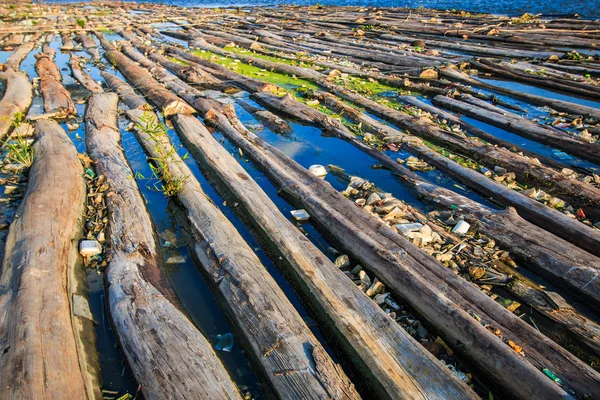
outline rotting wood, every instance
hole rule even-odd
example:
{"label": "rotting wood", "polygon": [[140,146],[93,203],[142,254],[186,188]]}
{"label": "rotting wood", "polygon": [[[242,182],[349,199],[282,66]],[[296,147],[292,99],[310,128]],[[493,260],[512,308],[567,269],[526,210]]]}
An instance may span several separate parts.
{"label": "rotting wood", "polygon": [[112,64],[116,65],[124,76],[133,83],[133,85],[145,95],[151,103],[160,108],[165,118],[178,113],[189,114],[195,113],[193,108],[175,96],[163,86],[156,82],[148,71],[142,68],[116,49],[98,33],[96,33],[100,40],[102,45],[105,50],[104,57]]}
{"label": "rotting wood", "polygon": [[[19,216],[11,225],[2,268],[2,292],[0,296],[2,351],[0,358],[0,389],[3,398],[88,398],[86,385],[90,372],[84,366],[79,364],[70,298],[67,290],[69,270],[75,268],[78,256],[77,239],[82,235],[84,200],[86,192],[83,171],[74,146],[64,131],[55,121],[42,120],[35,123],[36,139],[34,144],[35,160],[30,170],[27,192],[18,211]],[[38,261],[41,254],[44,262]]]}
{"label": "rotting wood", "polygon": [[184,313],[165,275],[154,227],[136,183],[130,177],[134,175],[125,158],[120,143],[120,132],[117,126],[117,109],[118,95],[111,93],[93,95],[89,98],[85,115],[86,145],[99,175],[104,176],[109,189],[106,198],[108,210],[108,256],[110,260],[106,270],[107,293],[110,315],[120,343],[130,367],[146,398],[159,399],[180,397],[201,399],[205,398],[240,399],[240,394],[206,338],[201,334]]}
{"label": "rotting wood", "polygon": [[502,113],[494,112],[471,103],[442,96],[437,96],[432,100],[436,104],[466,115],[517,134],[554,147],[576,156],[593,162],[597,164],[600,163],[600,145],[580,139],[575,135],[570,135],[554,128],[538,124],[518,115],[506,111]]}

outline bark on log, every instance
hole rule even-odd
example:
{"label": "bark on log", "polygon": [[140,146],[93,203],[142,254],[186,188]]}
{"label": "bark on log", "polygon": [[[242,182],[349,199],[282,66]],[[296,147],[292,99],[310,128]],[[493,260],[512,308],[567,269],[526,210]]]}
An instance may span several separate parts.
{"label": "bark on log", "polygon": [[112,195],[107,197],[108,217],[108,254],[111,259],[106,271],[109,310],[112,322],[129,365],[146,398],[151,399],[180,398],[203,398],[240,399],[239,392],[209,343],[180,309],[180,305],[164,273],[161,255],[154,232],[154,227],[136,183],[130,177],[134,175],[125,158],[120,143],[120,132],[117,126],[117,95],[112,93],[92,95],[88,100],[85,116],[86,136],[86,145],[99,173],[105,177]]}
{"label": "bark on log", "polygon": [[19,216],[11,225],[2,268],[2,293],[0,297],[0,336],[2,340],[2,355],[0,359],[0,391],[3,398],[53,399],[60,398],[86,399],[87,370],[79,363],[72,311],[72,305],[68,290],[70,270],[80,266],[76,265],[78,257],[77,238],[81,238],[86,191],[82,168],[75,148],[63,129],[55,121],[41,120],[36,123],[35,161],[30,170],[28,189],[18,212]]}
{"label": "bark on log", "polygon": [[[442,366],[395,322],[391,319],[331,262],[285,217],[278,211],[276,206],[255,182],[235,160],[213,137],[197,118],[182,115],[173,118],[173,124],[195,156],[216,173],[245,209],[270,243],[276,246],[312,304],[341,341],[353,360],[357,361],[380,398],[393,398],[399,395],[414,398],[450,397],[455,398],[470,398],[475,395],[453,376],[448,369]],[[228,125],[227,129],[235,129],[224,119],[219,122],[219,130]],[[348,308],[355,311],[351,317],[347,314]]]}
{"label": "bark on log", "polygon": [[185,208],[195,241],[191,249],[200,262],[207,278],[224,305],[251,357],[268,383],[280,397],[353,399],[359,398],[353,386],[339,366],[333,363],[319,342],[315,338],[274,280],[231,223],[203,192],[201,186],[173,148],[167,137],[153,139],[144,131],[143,112],[139,110],[129,110],[128,115],[138,126],[135,131],[146,151],[153,157],[160,158],[167,154],[166,166],[174,178],[183,182],[183,188],[176,196]]}
{"label": "bark on log", "polygon": [[3,143],[13,128],[13,121],[18,114],[26,114],[33,100],[33,87],[27,75],[23,72],[8,69],[0,73],[0,79],[4,86],[4,94],[0,102],[0,143]]}

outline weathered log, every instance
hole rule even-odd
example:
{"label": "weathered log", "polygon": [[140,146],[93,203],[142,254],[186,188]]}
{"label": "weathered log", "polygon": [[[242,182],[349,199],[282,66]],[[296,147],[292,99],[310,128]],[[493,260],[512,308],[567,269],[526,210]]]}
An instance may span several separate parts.
{"label": "weathered log", "polygon": [[43,52],[36,54],[36,62],[35,67],[40,79],[40,90],[44,100],[44,109],[46,113],[55,112],[59,112],[64,117],[72,114],[76,114],[76,109],[69,93],[62,84],[62,77],[60,71],[53,60],[55,51],[47,45],[44,45]]}
{"label": "weathered log", "polygon": [[[329,260],[277,210],[276,206],[255,182],[225,149],[221,147],[204,126],[194,117],[176,116],[173,121],[174,126],[192,150],[193,154],[215,172],[240,202],[270,243],[276,246],[304,291],[319,314],[334,331],[352,357],[358,362],[372,386],[382,398],[393,398],[399,395],[420,398],[440,397],[469,398],[473,395],[429,354],[396,323],[392,320],[351,281],[346,278],[340,269]],[[218,128],[234,129],[223,115]],[[348,308],[357,311],[351,318],[346,317]],[[416,374],[414,368],[421,371]]]}
{"label": "weathered log", "polygon": [[93,93],[102,93],[103,91],[102,87],[88,75],[82,70],[81,65],[82,60],[77,56],[75,54],[71,54],[69,63],[73,76],[84,88]]}
{"label": "weathered log", "polygon": [[535,86],[548,88],[552,90],[573,94],[578,96],[599,99],[600,97],[600,89],[596,86],[573,82],[565,82],[561,80],[533,74],[523,73],[516,70],[511,70],[501,64],[498,64],[492,61],[484,59],[478,61],[471,61],[472,66],[483,71],[490,72],[496,75],[522,82],[526,82]]}
{"label": "weathered log", "polygon": [[[82,168],[75,148],[63,129],[56,122],[49,120],[40,120],[35,125],[37,139],[34,144],[35,160],[30,170],[27,192],[18,211],[19,216],[11,225],[2,268],[2,292],[0,296],[0,332],[2,352],[0,359],[0,391],[3,398],[71,398],[84,399],[94,397],[100,398],[99,387],[87,389],[86,384],[93,382],[99,384],[87,375],[94,372],[79,361],[75,317],[72,313],[72,302],[69,290],[71,271],[80,267],[77,263],[78,256],[77,239],[81,238],[86,191]],[[95,352],[95,347],[86,350]]]}
{"label": "weathered log", "polygon": [[116,76],[112,74],[102,70],[101,75],[108,87],[118,95],[127,104],[130,109],[138,109],[142,110],[151,109],[148,103],[141,97],[137,95],[131,87],[125,82]]}
{"label": "weathered log", "polygon": [[13,51],[13,52],[7,59],[4,65],[4,69],[12,69],[18,71],[21,63],[25,58],[33,49],[36,44],[38,39],[40,35],[38,33],[32,40],[28,42],[23,44]]}
{"label": "weathered log", "polygon": [[473,104],[469,104],[459,100],[437,95],[433,100],[434,103],[477,119],[517,134],[554,147],[565,151],[576,156],[593,162],[597,164],[600,163],[600,145],[587,142],[574,136],[546,126],[538,124],[518,115],[506,111],[501,114],[481,107]]}
{"label": "weathered log", "polygon": [[117,126],[117,94],[93,94],[88,100],[85,116],[86,136],[86,145],[99,174],[105,177],[111,195],[106,197],[108,210],[108,255],[110,262],[106,270],[109,309],[112,322],[129,365],[146,398],[157,399],[182,397],[189,398],[217,398],[240,399],[239,392],[207,340],[180,309],[180,305],[164,273],[161,256],[155,235],[155,230],[138,187],[130,177],[134,175],[125,158],[120,143],[120,132]]}
{"label": "weathered log", "polygon": [[567,167],[567,164],[539,154],[513,143],[506,141],[484,131],[464,121],[456,115],[429,104],[414,96],[397,96],[401,101],[411,105],[447,121],[458,126],[465,131],[489,143],[503,147],[517,153],[521,153],[531,158],[536,158],[541,161],[544,165],[560,170]]}
{"label": "weathered log", "polygon": [[252,114],[260,121],[266,125],[272,130],[277,133],[288,133],[292,132],[292,127],[285,120],[274,114],[269,111],[256,107],[245,101],[241,99],[237,99],[236,101],[243,109]]}
{"label": "weathered log", "polygon": [[194,242],[190,247],[210,283],[222,302],[250,356],[266,381],[280,397],[355,399],[359,397],[354,388],[339,366],[333,362],[255,254],[230,222],[204,193],[199,183],[174,149],[166,135],[151,137],[143,127],[159,123],[155,114],[131,109],[127,114],[136,124],[135,132],[146,151],[153,157],[161,160],[172,178],[183,184],[176,196],[185,209],[192,231]]}
{"label": "weathered log", "polygon": [[61,51],[70,51],[75,50],[75,45],[69,33],[65,32],[61,33],[61,40],[62,42]]}
{"label": "weathered log", "polygon": [[[117,67],[122,74],[139,90],[147,97],[150,102],[161,109],[162,114],[166,117],[179,113],[186,114],[191,114],[195,113],[194,109],[169,91],[163,86],[157,83],[149,72],[141,67],[117,50],[105,40],[101,38],[101,43],[105,50],[104,56],[110,62]],[[100,38],[102,37],[97,32],[96,34]]]}
{"label": "weathered log", "polygon": [[23,72],[8,69],[0,73],[0,79],[4,86],[4,94],[0,102],[0,142],[4,142],[14,126],[13,121],[20,115],[25,115],[31,105],[33,98],[33,87],[27,75]]}
{"label": "weathered log", "polygon": [[[481,365],[482,373],[494,375],[493,379],[520,393],[525,389],[521,386],[513,389],[514,384],[502,369],[493,373],[500,364],[489,365],[490,349],[506,355],[494,357],[495,362],[512,360],[512,355],[493,342],[499,338],[480,330],[479,323],[460,310],[469,310],[500,329],[506,335],[524,347],[531,356],[527,358],[537,366],[555,364],[552,368],[567,372],[570,383],[580,380],[581,367],[588,368],[563,350],[536,332],[512,314],[429,257],[423,254],[402,238],[388,226],[370,216],[354,215],[358,209],[326,183],[313,176],[278,150],[259,139],[249,131],[234,117],[233,110],[225,111],[238,133],[222,131],[235,145],[243,149],[244,154],[257,164],[284,194],[307,209],[316,223],[364,265],[375,272],[380,279],[431,323],[451,346],[458,345],[457,351],[477,365]],[[589,380],[585,379],[576,384],[583,392],[590,393]],[[517,363],[510,368],[523,368],[531,373],[529,367]],[[205,118],[213,121],[217,113],[206,113]],[[537,381],[545,388],[545,379],[533,378],[530,382]],[[556,350],[534,350],[538,347],[550,346]],[[556,356],[558,351],[562,355],[550,362],[548,355]],[[596,374],[587,368],[587,374]],[[443,297],[438,290],[443,287]]]}
{"label": "weathered log", "polygon": [[97,44],[94,40],[89,33],[81,33],[75,36],[75,40],[81,44],[85,48],[86,52],[91,55],[94,62],[99,62],[101,59]]}
{"label": "weathered log", "polygon": [[546,106],[558,111],[566,112],[572,115],[580,115],[586,117],[593,117],[600,120],[600,110],[592,107],[585,106],[570,102],[531,94],[526,92],[509,89],[494,85],[475,79],[464,73],[452,68],[443,68],[440,70],[442,75],[454,81],[458,81],[473,86],[478,87],[507,95],[516,98],[524,100],[540,106]]}

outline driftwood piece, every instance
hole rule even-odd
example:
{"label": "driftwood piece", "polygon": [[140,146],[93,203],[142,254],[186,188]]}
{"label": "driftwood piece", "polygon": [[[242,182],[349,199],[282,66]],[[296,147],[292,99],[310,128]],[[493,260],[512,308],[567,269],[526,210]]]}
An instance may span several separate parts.
{"label": "driftwood piece", "polygon": [[205,275],[222,302],[237,329],[238,334],[263,377],[280,397],[355,399],[359,398],[353,386],[339,366],[332,361],[257,257],[230,222],[204,193],[199,183],[175,151],[167,137],[151,137],[144,129],[145,125],[158,123],[155,114],[131,109],[127,115],[137,124],[135,132],[146,151],[154,158],[166,158],[164,167],[169,169],[172,178],[182,182],[182,188],[176,195],[186,211],[194,240],[191,250],[196,256]]}
{"label": "driftwood piece", "polygon": [[70,297],[67,289],[70,270],[81,267],[76,264],[78,257],[77,238],[81,238],[86,191],[82,168],[75,148],[63,129],[56,122],[49,120],[36,121],[35,161],[31,167],[27,192],[18,211],[19,216],[11,225],[2,268],[2,292],[0,296],[0,335],[2,343],[2,355],[0,359],[0,391],[3,398],[88,398],[86,386],[89,371],[79,362]]}
{"label": "driftwood piece", "polygon": [[4,87],[4,94],[0,102],[0,142],[3,142],[8,136],[13,127],[13,123],[16,117],[20,114],[26,114],[33,100],[33,87],[27,75],[23,72],[8,69],[0,73],[0,79],[3,83]]}
{"label": "driftwood piece", "polygon": [[128,362],[147,399],[182,398],[202,398],[239,399],[240,394],[206,338],[201,334],[183,312],[163,270],[162,259],[154,232],[155,230],[135,180],[129,178],[134,175],[123,154],[120,143],[120,132],[117,126],[117,109],[118,95],[111,93],[92,95],[89,99],[85,115],[86,145],[99,173],[106,178],[110,194],[107,198],[108,216],[108,251],[110,262],[106,271],[109,310],[114,327]]}
{"label": "driftwood piece", "polygon": [[32,50],[33,50],[40,35],[38,34],[35,38],[28,42],[23,44],[16,49],[14,51],[8,58],[5,63],[4,68],[7,69],[9,68],[18,71],[21,63]]}

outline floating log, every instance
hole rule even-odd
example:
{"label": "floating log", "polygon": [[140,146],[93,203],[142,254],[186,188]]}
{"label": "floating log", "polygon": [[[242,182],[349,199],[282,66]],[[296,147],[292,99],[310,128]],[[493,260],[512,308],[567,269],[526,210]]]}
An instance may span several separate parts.
{"label": "floating log", "polygon": [[[101,398],[98,387],[85,387],[91,382],[98,386],[99,380],[88,377],[94,371],[79,361],[75,317],[72,313],[72,300],[68,290],[70,273],[79,267],[77,242],[82,233],[86,191],[82,168],[75,148],[63,129],[53,120],[40,120],[35,123],[36,140],[34,144],[35,160],[30,170],[27,191],[18,211],[18,216],[11,225],[2,267],[0,305],[0,332],[2,352],[0,359],[0,391],[3,398],[70,398],[74,399]],[[95,352],[95,343],[87,343],[93,347],[86,350]]]}
{"label": "floating log", "polygon": [[[436,96],[432,101],[436,104],[452,110],[466,115],[517,134],[554,147],[576,156],[593,162],[599,165],[600,161],[600,145],[588,142],[573,135],[533,122],[528,119],[512,113],[505,111],[501,113],[485,109],[477,105],[466,103],[463,101],[442,96]],[[463,95],[464,98],[470,95]]]}
{"label": "floating log", "polygon": [[33,98],[33,87],[28,77],[24,72],[16,71],[12,69],[7,69],[4,71],[0,72],[0,79],[4,86],[4,94],[0,102],[0,142],[4,142],[13,128],[15,119],[20,115],[25,115],[31,105]]}
{"label": "floating log", "polygon": [[[173,118],[173,124],[188,145],[193,149],[192,153],[216,173],[245,209],[270,243],[276,246],[304,291],[318,313],[334,331],[346,350],[361,366],[372,386],[382,398],[393,398],[399,394],[416,398],[428,398],[436,396],[459,398],[470,398],[474,395],[460,382],[453,377],[448,369],[442,366],[395,322],[391,319],[352,282],[345,277],[342,271],[323,254],[278,211],[276,206],[255,182],[235,160],[212,136],[197,118],[180,115]],[[226,118],[222,115],[218,127],[234,130]],[[350,319],[347,315],[348,308],[357,311]],[[420,373],[406,373],[418,368]]]}
{"label": "floating log", "polygon": [[519,91],[505,88],[497,85],[493,85],[473,78],[466,74],[450,67],[440,69],[442,75],[454,81],[458,81],[476,87],[478,87],[507,95],[516,98],[530,102],[537,105],[550,107],[555,110],[565,112],[576,116],[593,117],[600,121],[600,110],[595,108],[581,105],[567,101],[554,99],[547,97],[534,95],[523,91]]}
{"label": "floating log", "polygon": [[73,76],[84,88],[93,93],[102,93],[103,91],[102,87],[88,75],[82,70],[81,65],[82,61],[79,57],[74,54],[71,54],[69,63]]}
{"label": "floating log", "polygon": [[16,49],[11,54],[7,59],[4,65],[4,69],[12,69],[18,71],[21,64],[28,54],[32,51],[35,46],[40,35],[38,33],[32,40],[28,42],[23,44]]}
{"label": "floating log", "polygon": [[92,95],[88,100],[85,116],[87,150],[95,163],[98,173],[105,177],[110,189],[106,198],[108,210],[108,229],[107,254],[110,260],[106,270],[109,311],[116,333],[129,365],[146,398],[159,399],[180,397],[191,398],[215,398],[240,399],[240,394],[206,338],[200,333],[184,313],[165,275],[161,255],[154,232],[155,230],[138,187],[130,177],[134,175],[125,158],[120,143],[120,132],[117,126],[117,111],[118,95],[111,93]]}
{"label": "floating log", "polygon": [[[474,312],[484,321],[496,327],[525,349],[527,358],[539,368],[552,364],[553,370],[561,369],[561,376],[570,375],[569,382],[586,393],[595,390],[587,386],[592,382],[588,379],[581,379],[582,368],[592,375],[596,373],[562,349],[546,339],[511,313],[428,256],[401,237],[388,226],[363,213],[326,183],[315,177],[279,151],[261,140],[244,128],[230,108],[225,114],[239,133],[222,131],[224,135],[243,151],[274,183],[283,194],[308,210],[314,222],[365,266],[372,270],[388,287],[409,304],[441,333],[446,341],[462,355],[481,367],[481,372],[513,393],[529,390],[513,380],[514,369],[510,374],[498,362],[507,362],[514,368],[523,368],[524,373],[533,374],[528,382],[537,382],[546,390],[555,391],[556,387],[545,388],[547,384],[546,379],[537,375],[535,370],[513,357],[513,353],[502,346],[498,338],[486,330],[463,310]],[[217,114],[213,112],[204,115],[207,119],[214,120]],[[498,353],[491,366],[490,350]],[[555,349],[542,350],[546,345]],[[438,291],[443,288],[443,295]]]}
{"label": "floating log", "polygon": [[102,70],[101,75],[107,85],[127,104],[130,109],[136,109],[145,110],[151,108],[147,102],[141,97],[137,95],[131,87],[125,82],[119,78],[112,74]]}
{"label": "floating log", "polygon": [[46,113],[58,112],[64,117],[72,114],[76,114],[76,109],[69,93],[62,84],[62,77],[60,71],[54,62],[55,51],[47,45],[44,45],[43,52],[36,54],[36,62],[35,67],[40,79],[40,90],[44,100],[44,109]]}
{"label": "floating log", "polygon": [[353,386],[339,366],[333,363],[321,345],[310,331],[277,284],[231,223],[204,193],[199,183],[172,146],[166,135],[152,138],[145,130],[145,126],[159,124],[155,114],[138,110],[129,110],[128,115],[136,124],[135,133],[150,156],[163,161],[163,168],[167,168],[171,177],[181,183],[181,189],[176,195],[185,209],[192,231],[194,242],[190,247],[215,292],[221,300],[256,366],[274,391],[281,397],[297,397],[349,399],[359,398]]}
{"label": "floating log", "polygon": [[191,114],[195,113],[194,109],[180,99],[179,99],[163,86],[157,83],[149,72],[132,61],[116,49],[100,36],[99,37],[105,50],[104,56],[108,61],[117,66],[122,74],[137,88],[145,95],[152,104],[160,108],[165,118],[178,113]]}

